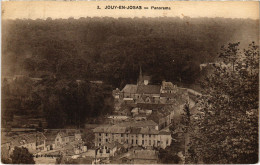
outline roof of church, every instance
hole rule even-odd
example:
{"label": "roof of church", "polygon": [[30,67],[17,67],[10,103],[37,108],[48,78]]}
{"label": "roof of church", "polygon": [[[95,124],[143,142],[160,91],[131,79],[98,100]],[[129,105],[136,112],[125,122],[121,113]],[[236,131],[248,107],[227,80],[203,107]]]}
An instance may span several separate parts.
{"label": "roof of church", "polygon": [[129,93],[136,93],[137,91],[137,85],[131,84],[126,84],[124,88],[123,87],[122,92]]}
{"label": "roof of church", "polygon": [[147,94],[160,94],[160,88],[162,88],[158,85],[139,85],[137,88],[137,93],[140,94],[144,93]]}

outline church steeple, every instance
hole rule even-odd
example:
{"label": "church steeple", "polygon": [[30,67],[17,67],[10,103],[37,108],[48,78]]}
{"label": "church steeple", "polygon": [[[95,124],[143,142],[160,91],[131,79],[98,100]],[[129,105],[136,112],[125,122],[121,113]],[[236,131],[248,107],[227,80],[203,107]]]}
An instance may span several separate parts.
{"label": "church steeple", "polygon": [[142,85],[143,83],[143,78],[141,65],[140,64],[139,76],[138,80],[137,85]]}

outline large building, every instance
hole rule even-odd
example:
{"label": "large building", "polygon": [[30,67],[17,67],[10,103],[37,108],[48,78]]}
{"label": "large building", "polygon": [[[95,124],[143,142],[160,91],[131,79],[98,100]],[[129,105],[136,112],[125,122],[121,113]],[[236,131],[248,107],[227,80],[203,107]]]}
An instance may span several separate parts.
{"label": "large building", "polygon": [[153,147],[165,148],[171,144],[171,134],[168,132],[162,131],[164,132],[158,131],[158,126],[156,123],[148,121],[148,124],[146,125],[146,121],[142,121],[139,125],[137,121],[137,123],[129,123],[126,125],[122,124],[114,125],[101,126],[94,129],[93,131],[95,134],[95,146],[102,146],[107,143],[110,143],[117,142],[121,144],[126,144],[130,147],[132,146]]}
{"label": "large building", "polygon": [[173,102],[175,97],[179,95],[185,95],[184,99],[188,100],[188,93],[187,89],[177,87],[177,86],[172,84],[172,82],[170,82],[162,81],[162,85],[151,85],[150,82],[151,79],[150,76],[143,76],[142,74],[141,67],[140,70],[139,77],[137,83],[138,84],[126,84],[124,88],[120,91],[118,89],[114,91],[114,98],[124,100],[126,104],[147,103],[154,103],[158,104],[162,103],[164,104],[171,103]]}

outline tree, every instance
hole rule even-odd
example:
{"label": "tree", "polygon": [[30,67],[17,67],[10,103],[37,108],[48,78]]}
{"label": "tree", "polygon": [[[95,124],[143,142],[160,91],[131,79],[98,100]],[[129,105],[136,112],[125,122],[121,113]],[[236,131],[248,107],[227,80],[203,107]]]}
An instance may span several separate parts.
{"label": "tree", "polygon": [[176,164],[180,163],[181,159],[175,152],[173,152],[172,148],[168,147],[165,149],[161,149],[159,150],[159,154],[158,156],[161,162],[165,164]]}
{"label": "tree", "polygon": [[167,164],[176,164],[181,163],[182,160],[180,156],[179,157],[179,153],[183,153],[185,148],[184,132],[182,128],[184,128],[180,120],[180,122],[176,123],[172,123],[169,129],[171,132],[172,141],[170,146],[168,146],[164,149],[159,149],[159,158],[162,163]]}
{"label": "tree", "polygon": [[[213,73],[206,78],[202,83],[205,95],[200,98],[198,105],[198,112],[192,116],[190,127],[190,139],[188,159],[189,163],[196,163],[197,161],[201,163],[243,163],[256,163],[258,160],[258,83],[259,48],[254,42],[249,45],[248,49],[240,53],[238,47],[240,43],[231,44],[226,48],[222,47],[222,50],[219,62],[215,64]],[[233,59],[229,61],[231,55]]]}
{"label": "tree", "polygon": [[61,164],[62,163],[63,155],[61,154],[60,153],[59,157],[56,158],[56,163],[54,164]]}
{"label": "tree", "polygon": [[184,106],[183,111],[184,113],[182,114],[180,124],[182,124],[184,129],[184,133],[187,133],[189,128],[190,121],[191,115],[189,105],[187,102]]}
{"label": "tree", "polygon": [[95,146],[93,142],[95,138],[95,136],[93,132],[94,131],[86,131],[88,130],[84,131],[82,135],[82,140],[85,142],[85,146],[86,145],[88,149],[91,149],[95,147],[93,146]]}
{"label": "tree", "polygon": [[12,164],[35,164],[35,162],[33,158],[33,155],[30,153],[29,152],[27,148],[23,147],[19,148],[21,147],[15,147],[11,156],[10,156],[12,160]]}

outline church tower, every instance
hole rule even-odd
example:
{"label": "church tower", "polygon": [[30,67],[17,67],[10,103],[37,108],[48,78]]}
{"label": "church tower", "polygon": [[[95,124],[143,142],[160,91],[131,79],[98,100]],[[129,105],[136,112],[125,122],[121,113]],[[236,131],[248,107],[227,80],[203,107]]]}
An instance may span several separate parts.
{"label": "church tower", "polygon": [[137,80],[137,85],[143,85],[143,80],[142,69],[140,65],[139,75],[138,82]]}

